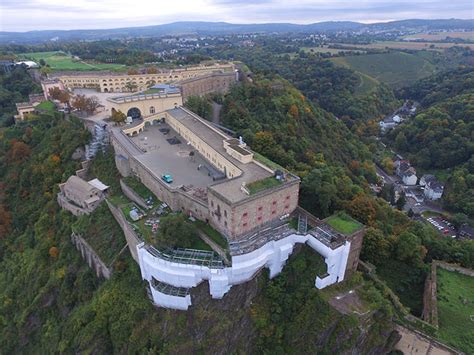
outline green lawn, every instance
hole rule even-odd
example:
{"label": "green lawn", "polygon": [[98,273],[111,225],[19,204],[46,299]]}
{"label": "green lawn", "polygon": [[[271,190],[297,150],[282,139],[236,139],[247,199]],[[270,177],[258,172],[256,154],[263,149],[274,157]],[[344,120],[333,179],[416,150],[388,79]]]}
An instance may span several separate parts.
{"label": "green lawn", "polygon": [[50,101],[43,101],[34,108],[41,111],[52,112],[56,111],[56,107],[54,103]]}
{"label": "green lawn", "polygon": [[262,155],[256,152],[253,152],[253,158],[257,161],[261,163],[274,170],[280,170],[286,172],[287,172],[287,170],[278,164],[274,162]]}
{"label": "green lawn", "polygon": [[331,59],[335,64],[351,68],[357,72],[361,78],[361,89],[368,90],[375,82],[383,82],[394,88],[400,88],[411,84],[418,80],[435,73],[435,66],[427,59],[426,55],[411,54],[397,51],[393,52],[352,56],[339,57]]}
{"label": "green lawn", "polygon": [[468,354],[474,354],[474,277],[470,277],[456,272],[451,272],[438,267],[437,274],[437,290],[439,327],[439,337],[448,344]]}
{"label": "green lawn", "polygon": [[250,193],[250,194],[254,194],[265,189],[266,189],[277,186],[282,184],[281,180],[277,180],[274,176],[272,176],[250,183],[246,186]]}
{"label": "green lawn", "polygon": [[73,59],[73,57],[63,52],[58,51],[56,52],[42,52],[22,53],[18,55],[24,59],[29,59],[39,63],[40,59],[42,59],[54,70],[74,70],[83,71],[106,70],[115,70],[120,69],[125,67],[125,65],[119,64],[115,64],[97,63],[84,61]]}
{"label": "green lawn", "polygon": [[363,225],[353,219],[349,216],[344,214],[335,214],[325,219],[325,222],[329,224],[333,228],[340,233],[344,234],[349,235],[361,229]]}

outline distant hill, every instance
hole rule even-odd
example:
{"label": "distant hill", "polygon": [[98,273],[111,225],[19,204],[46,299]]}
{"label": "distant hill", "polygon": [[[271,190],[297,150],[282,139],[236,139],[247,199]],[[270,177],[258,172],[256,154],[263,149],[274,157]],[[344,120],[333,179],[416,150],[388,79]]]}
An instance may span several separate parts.
{"label": "distant hill", "polygon": [[0,44],[13,43],[23,44],[48,41],[56,37],[59,41],[115,39],[131,37],[145,37],[171,35],[221,35],[233,33],[303,33],[341,31],[369,29],[391,30],[408,29],[437,29],[441,30],[458,29],[474,30],[474,21],[454,19],[442,20],[413,20],[396,21],[385,23],[377,23],[368,25],[356,22],[346,21],[336,21],[322,22],[304,25],[285,23],[241,24],[234,24],[223,22],[202,22],[198,21],[180,22],[152,26],[86,30],[52,30],[21,32],[0,32]]}

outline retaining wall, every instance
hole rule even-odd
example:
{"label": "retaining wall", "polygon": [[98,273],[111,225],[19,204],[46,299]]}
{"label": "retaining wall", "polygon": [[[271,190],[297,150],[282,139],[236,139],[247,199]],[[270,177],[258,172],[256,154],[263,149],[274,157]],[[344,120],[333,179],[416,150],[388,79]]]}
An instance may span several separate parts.
{"label": "retaining wall", "polygon": [[72,243],[75,245],[76,249],[80,251],[83,259],[87,262],[90,267],[96,272],[97,277],[102,277],[106,279],[109,279],[112,273],[112,270],[106,266],[106,265],[96,253],[92,247],[78,234],[72,233],[71,238]]}

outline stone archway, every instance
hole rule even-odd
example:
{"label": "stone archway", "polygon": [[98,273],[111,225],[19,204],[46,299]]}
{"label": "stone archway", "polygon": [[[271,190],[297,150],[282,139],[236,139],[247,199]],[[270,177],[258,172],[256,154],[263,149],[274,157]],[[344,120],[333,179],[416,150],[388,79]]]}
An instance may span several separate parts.
{"label": "stone archway", "polygon": [[106,93],[110,92],[108,90],[108,88],[104,88],[104,92]]}
{"label": "stone archway", "polygon": [[132,117],[132,119],[140,119],[141,117],[141,112],[138,108],[134,107],[131,107],[127,112],[127,117]]}
{"label": "stone archway", "polygon": [[147,127],[151,125],[150,121],[145,121],[145,125],[144,123],[145,127]]}

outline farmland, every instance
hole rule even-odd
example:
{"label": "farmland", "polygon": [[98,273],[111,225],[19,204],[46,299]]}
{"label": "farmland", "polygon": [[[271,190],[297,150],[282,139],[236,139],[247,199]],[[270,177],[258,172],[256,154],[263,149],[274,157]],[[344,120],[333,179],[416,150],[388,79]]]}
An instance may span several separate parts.
{"label": "farmland", "polygon": [[422,33],[405,36],[404,38],[409,39],[418,39],[430,41],[439,41],[446,40],[446,38],[457,38],[467,40],[474,41],[474,32],[470,31],[464,32],[450,32],[428,33]]}
{"label": "farmland", "polygon": [[455,272],[448,271],[439,267],[437,271],[438,285],[438,295],[439,337],[448,344],[468,354],[474,353],[474,277],[472,277]]}
{"label": "farmland", "polygon": [[378,82],[383,82],[394,88],[399,88],[410,84],[435,72],[435,67],[429,60],[423,57],[412,54],[400,52],[390,52],[388,53],[383,53],[366,55],[338,57],[331,59],[335,64],[353,69],[359,74],[361,81],[359,90],[363,93],[367,91]]}
{"label": "farmland", "polygon": [[474,50],[474,44],[460,43],[438,42],[426,42],[404,41],[378,41],[368,44],[360,44],[356,45],[357,48],[362,49],[397,49],[418,50],[422,50],[441,51],[447,48],[455,46],[460,46],[469,47]]}
{"label": "farmland", "polygon": [[120,64],[89,63],[81,60],[75,59],[70,55],[63,52],[33,52],[31,53],[25,53],[19,54],[19,57],[23,59],[29,59],[38,62],[42,59],[50,66],[52,70],[60,71],[63,70],[90,71],[93,70],[115,70],[125,68],[125,66]]}

